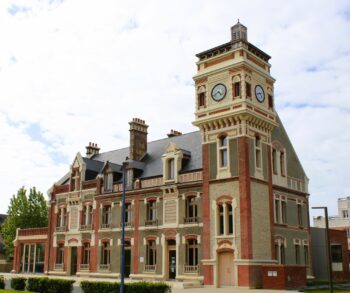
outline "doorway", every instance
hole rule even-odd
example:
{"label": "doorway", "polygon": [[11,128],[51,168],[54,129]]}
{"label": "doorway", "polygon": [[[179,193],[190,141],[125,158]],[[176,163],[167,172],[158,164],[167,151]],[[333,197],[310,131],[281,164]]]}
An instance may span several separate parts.
{"label": "doorway", "polygon": [[174,240],[169,240],[167,241],[168,251],[168,278],[172,280],[175,280],[176,278],[176,241]]}
{"label": "doorway", "polygon": [[233,286],[234,284],[234,280],[233,261],[234,259],[233,252],[223,252],[218,254],[218,263],[219,267],[218,271],[219,287],[226,286]]}
{"label": "doorway", "polygon": [[21,249],[21,272],[26,273],[43,273],[44,271],[44,265],[45,245],[42,243],[38,243],[34,244],[24,244]]}
{"label": "doorway", "polygon": [[77,247],[71,247],[71,275],[76,275],[77,271],[78,263],[77,251]]}

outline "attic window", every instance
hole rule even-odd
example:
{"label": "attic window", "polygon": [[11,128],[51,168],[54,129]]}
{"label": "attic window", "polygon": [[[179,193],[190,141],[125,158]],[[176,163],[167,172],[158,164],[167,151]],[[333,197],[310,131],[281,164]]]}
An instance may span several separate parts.
{"label": "attic window", "polygon": [[71,182],[71,191],[75,191],[79,190],[80,184],[80,175],[78,170],[74,170],[72,173]]}
{"label": "attic window", "polygon": [[175,172],[174,167],[174,159],[172,158],[167,161],[167,179],[169,180],[174,179]]}
{"label": "attic window", "polygon": [[111,192],[113,188],[113,173],[111,172],[104,174],[104,191],[107,192]]}

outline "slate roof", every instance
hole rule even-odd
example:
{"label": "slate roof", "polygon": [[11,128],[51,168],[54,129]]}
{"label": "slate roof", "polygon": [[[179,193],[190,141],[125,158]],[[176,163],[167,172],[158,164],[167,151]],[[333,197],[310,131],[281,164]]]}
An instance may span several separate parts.
{"label": "slate roof", "polygon": [[[148,142],[147,147],[147,154],[142,158],[141,162],[134,161],[143,171],[140,178],[144,178],[156,176],[162,176],[163,172],[163,165],[161,157],[165,152],[170,142],[175,143],[177,147],[183,150],[186,155],[190,155],[190,159],[183,165],[182,172],[201,169],[202,167],[202,151],[201,136],[199,131],[193,132],[159,140]],[[108,160],[110,162],[120,166],[129,154],[129,147],[120,149],[102,153],[93,156],[91,159],[83,158],[89,170],[96,171],[100,167],[99,171],[103,168],[104,162]]]}

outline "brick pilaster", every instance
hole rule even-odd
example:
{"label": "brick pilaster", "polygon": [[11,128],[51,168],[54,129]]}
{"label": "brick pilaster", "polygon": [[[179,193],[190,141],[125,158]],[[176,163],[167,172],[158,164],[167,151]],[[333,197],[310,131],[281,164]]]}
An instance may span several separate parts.
{"label": "brick pilaster", "polygon": [[239,168],[239,180],[240,202],[240,214],[241,236],[241,259],[252,259],[253,256],[252,251],[252,230],[251,207],[251,196],[250,181],[249,158],[249,152],[248,137],[238,137],[238,146]]}
{"label": "brick pilaster", "polygon": [[138,257],[139,250],[138,252],[139,242],[139,233],[138,229],[139,225],[139,209],[140,201],[139,203],[140,198],[139,194],[136,194],[134,200],[134,252],[133,259],[134,263],[133,266],[134,274],[138,274],[138,261],[139,255]]}
{"label": "brick pilaster", "polygon": [[271,146],[267,144],[267,152],[268,172],[268,177],[269,197],[270,217],[270,221],[271,241],[271,259],[275,259],[275,255],[274,234],[274,204],[272,176],[273,176],[272,172],[272,157]]}
{"label": "brick pilaster", "polygon": [[[203,214],[203,257],[206,261],[211,258],[210,251],[210,211],[209,188],[209,150],[208,144],[202,144],[203,180],[203,189],[202,200],[203,206],[202,204]],[[206,285],[213,285],[213,269],[212,265],[203,265],[204,283]]]}

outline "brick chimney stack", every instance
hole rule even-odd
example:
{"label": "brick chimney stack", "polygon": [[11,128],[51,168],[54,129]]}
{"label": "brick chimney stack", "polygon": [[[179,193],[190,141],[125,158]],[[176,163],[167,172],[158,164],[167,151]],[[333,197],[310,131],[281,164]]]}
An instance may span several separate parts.
{"label": "brick chimney stack", "polygon": [[181,136],[182,134],[183,133],[172,129],[171,129],[170,133],[167,134],[168,138],[176,136]]}
{"label": "brick chimney stack", "polygon": [[99,153],[99,151],[100,149],[96,143],[92,143],[90,141],[88,146],[86,146],[86,155],[89,159],[90,158],[94,155],[100,154]]}
{"label": "brick chimney stack", "polygon": [[133,118],[131,122],[129,122],[130,128],[130,151],[129,158],[132,160],[141,160],[141,159],[147,152],[147,134],[148,125],[146,125],[144,120],[137,118]]}

